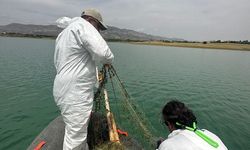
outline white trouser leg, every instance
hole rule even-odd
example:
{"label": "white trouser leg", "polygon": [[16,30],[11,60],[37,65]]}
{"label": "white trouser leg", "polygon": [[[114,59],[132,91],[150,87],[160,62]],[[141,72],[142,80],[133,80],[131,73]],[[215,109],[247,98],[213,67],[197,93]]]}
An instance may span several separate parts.
{"label": "white trouser leg", "polygon": [[60,109],[65,125],[65,132],[64,139],[63,150],[74,150],[79,148],[82,143],[84,147],[86,147],[87,143],[87,130],[89,118],[92,110],[93,102],[93,89],[94,83],[93,81],[85,82],[85,80],[81,80],[75,77],[69,75],[67,76],[57,75],[54,82],[53,94],[57,105]]}
{"label": "white trouser leg", "polygon": [[88,147],[87,144],[87,130],[89,119],[91,113],[92,107],[92,103],[91,106],[86,106],[86,104],[80,104],[74,105],[68,104],[64,104],[61,108],[61,113],[66,126],[65,127],[65,133],[64,137],[63,150],[77,150],[79,149],[84,150],[87,148],[81,148],[84,147]]}

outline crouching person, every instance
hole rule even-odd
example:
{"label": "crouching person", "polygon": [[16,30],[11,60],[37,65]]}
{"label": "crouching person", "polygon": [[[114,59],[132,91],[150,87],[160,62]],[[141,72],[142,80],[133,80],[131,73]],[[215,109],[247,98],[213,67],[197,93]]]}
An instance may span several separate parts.
{"label": "crouching person", "polygon": [[220,139],[219,137],[207,130],[201,130],[197,128],[197,121],[196,117],[190,109],[186,107],[184,103],[177,101],[174,100],[167,103],[164,107],[162,111],[163,120],[164,124],[168,127],[168,129],[170,132],[167,139],[160,144],[158,150],[227,150],[227,148]]}

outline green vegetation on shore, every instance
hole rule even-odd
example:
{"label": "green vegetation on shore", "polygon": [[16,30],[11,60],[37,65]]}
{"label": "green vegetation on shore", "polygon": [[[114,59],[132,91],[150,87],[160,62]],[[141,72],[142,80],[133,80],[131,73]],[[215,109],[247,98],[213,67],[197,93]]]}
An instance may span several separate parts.
{"label": "green vegetation on shore", "polygon": [[249,51],[250,51],[250,44],[248,44],[248,41],[246,44],[242,44],[235,42],[200,42],[191,42],[181,41],[175,42],[153,41],[144,41],[142,42],[131,42],[134,44],[152,45],[165,46],[179,47],[194,48],[199,48],[216,49],[234,50]]}

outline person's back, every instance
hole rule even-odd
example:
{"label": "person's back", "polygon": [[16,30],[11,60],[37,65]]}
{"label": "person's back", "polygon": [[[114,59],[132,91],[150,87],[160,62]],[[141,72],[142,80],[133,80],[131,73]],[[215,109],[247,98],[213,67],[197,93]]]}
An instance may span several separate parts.
{"label": "person's back", "polygon": [[177,129],[179,130],[175,130],[171,133],[169,135],[167,139],[160,144],[159,150],[227,150],[227,149],[221,140],[214,134],[207,130],[203,130],[205,135],[206,135],[211,138],[219,144],[220,145],[216,148],[215,148],[208,144],[208,143],[198,136],[192,131],[191,131],[184,129]]}
{"label": "person's back", "polygon": [[56,45],[54,57],[54,62],[57,72],[57,74],[65,76],[66,75],[81,77],[91,77],[91,81],[95,82],[95,67],[95,62],[109,63],[113,60],[113,55],[110,51],[108,46],[99,33],[89,22],[80,17],[76,17],[71,20],[69,24],[59,35],[56,40]]}
{"label": "person's back", "polygon": [[185,104],[175,100],[167,103],[164,107],[162,111],[163,119],[163,121],[168,128],[170,132],[167,139],[161,143],[160,144],[158,148],[158,150],[227,150],[226,146],[222,143],[221,139],[211,132],[207,130],[202,130],[197,127],[197,122],[196,117],[190,109],[185,106]]}
{"label": "person's back", "polygon": [[[67,91],[69,97],[73,97],[78,93],[73,92],[70,96],[68,90],[69,84],[71,87],[73,89],[79,90],[78,95],[81,95],[87,90],[83,89],[79,89],[79,87],[83,86],[83,82],[87,86],[92,88],[96,81],[96,62],[100,62],[104,64],[108,64],[112,62],[113,56],[108,46],[100,34],[89,22],[84,19],[80,17],[75,17],[69,22],[67,27],[57,36],[54,57],[54,62],[57,72],[54,84],[54,96],[60,97],[56,99],[57,104],[62,103],[74,103],[74,99],[68,98],[64,96]],[[77,103],[79,103],[77,99]]]}
{"label": "person's back", "polygon": [[[63,30],[57,38],[56,41],[56,45],[54,58],[54,62],[57,72],[57,74],[75,76],[73,75],[82,76],[83,73],[89,73],[83,70],[84,69],[86,65],[90,65],[94,66],[94,67],[91,68],[95,68],[95,65],[93,59],[92,61],[91,56],[88,51],[83,45],[81,40],[77,38],[80,38],[80,32],[84,32],[84,30],[88,30],[93,29],[94,31],[93,27],[91,27],[85,26],[89,24],[83,18],[77,17],[73,19],[72,19],[71,23]],[[94,78],[94,74],[93,73],[88,76],[93,76]],[[93,36],[95,35],[94,33]]]}

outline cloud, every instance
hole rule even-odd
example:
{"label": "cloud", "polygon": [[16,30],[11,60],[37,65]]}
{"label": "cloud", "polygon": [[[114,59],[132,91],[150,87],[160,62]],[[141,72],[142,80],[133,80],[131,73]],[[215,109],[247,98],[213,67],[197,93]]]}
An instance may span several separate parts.
{"label": "cloud", "polygon": [[41,24],[51,24],[58,18],[62,16],[68,16],[70,17],[79,16],[84,8],[94,7],[98,9],[102,12],[104,20],[107,24],[123,28],[127,28],[152,34],[170,37],[175,37],[184,38],[188,40],[211,40],[215,39],[230,40],[242,40],[246,39],[250,40],[250,18],[249,20],[250,1],[246,0],[173,0],[109,0],[42,0],[1,0],[0,11],[1,16],[0,24],[6,24],[14,22]]}

